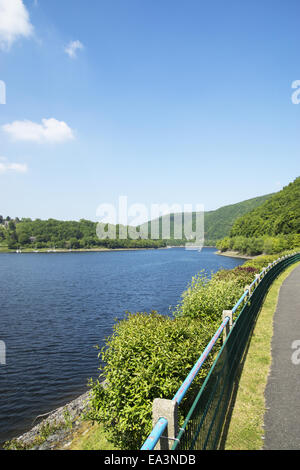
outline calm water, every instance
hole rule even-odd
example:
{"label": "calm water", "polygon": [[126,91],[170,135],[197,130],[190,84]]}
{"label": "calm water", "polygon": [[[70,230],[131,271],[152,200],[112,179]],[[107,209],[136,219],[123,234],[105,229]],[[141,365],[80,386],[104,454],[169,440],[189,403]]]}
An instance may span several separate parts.
{"label": "calm water", "polygon": [[122,318],[126,310],[133,312],[156,310],[160,313],[169,314],[169,307],[176,305],[192,276],[204,268],[207,273],[223,268],[232,268],[242,263],[242,260],[217,256],[214,248],[204,248],[201,252],[176,249],[92,253],[0,254],[0,279],[1,291],[0,314],[0,339],[6,343],[6,365],[0,365],[0,443],[30,429],[34,418],[66,403],[86,391],[88,378],[97,376],[98,360],[94,345],[103,345],[104,338],[111,334],[115,318]]}

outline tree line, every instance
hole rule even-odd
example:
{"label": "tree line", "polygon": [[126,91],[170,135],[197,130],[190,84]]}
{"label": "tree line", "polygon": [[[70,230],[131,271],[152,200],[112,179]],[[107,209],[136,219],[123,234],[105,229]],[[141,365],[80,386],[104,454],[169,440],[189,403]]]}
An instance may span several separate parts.
{"label": "tree line", "polygon": [[[25,218],[20,219],[0,216],[0,244],[12,250],[20,248],[24,248],[41,249],[45,248],[74,249],[86,249],[105,248],[109,249],[120,248],[157,248],[166,247],[167,245],[178,246],[185,242],[182,240],[162,240],[144,239],[142,236],[135,239],[130,238],[122,239],[119,236],[120,227],[116,225],[116,238],[112,239],[108,238],[99,239],[96,232],[97,222],[82,219],[79,221],[64,221],[53,219],[46,220]],[[103,226],[107,232],[108,226]]]}
{"label": "tree line", "polygon": [[228,236],[218,241],[216,245],[218,249],[224,252],[230,250],[236,251],[250,255],[257,255],[262,253],[271,254],[275,254],[284,250],[298,248],[300,247],[300,176],[291,183],[268,199],[261,205],[243,216],[236,219]]}

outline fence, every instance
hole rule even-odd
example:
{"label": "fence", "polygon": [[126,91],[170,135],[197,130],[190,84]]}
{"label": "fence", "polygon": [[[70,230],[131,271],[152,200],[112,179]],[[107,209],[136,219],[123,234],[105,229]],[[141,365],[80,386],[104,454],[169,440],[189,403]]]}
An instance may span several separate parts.
{"label": "fence", "polygon": [[[154,428],[140,450],[151,450],[155,448],[177,450],[191,450],[218,449],[226,416],[229,406],[236,376],[245,354],[250,337],[265,296],[270,286],[280,273],[290,265],[300,260],[300,253],[296,253],[278,259],[262,270],[251,284],[245,288],[245,292],[231,311],[223,311],[223,321],[216,333],[172,400],[156,399],[153,404],[153,418]],[[223,331],[223,344],[215,359],[205,380],[191,406],[180,429],[178,423],[178,407],[200,369],[219,338]],[[237,316],[233,323],[233,317],[236,312]]]}

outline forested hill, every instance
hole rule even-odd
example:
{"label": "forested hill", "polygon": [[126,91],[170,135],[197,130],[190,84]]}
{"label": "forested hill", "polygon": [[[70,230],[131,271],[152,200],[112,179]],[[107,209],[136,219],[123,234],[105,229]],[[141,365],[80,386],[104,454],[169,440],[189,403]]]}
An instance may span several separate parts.
{"label": "forested hill", "polygon": [[[261,196],[230,205],[224,206],[216,210],[204,212],[204,232],[205,244],[213,245],[220,239],[229,235],[231,229],[236,219],[262,204],[272,196],[272,194]],[[170,227],[171,239],[174,233],[179,233],[181,227],[182,228],[182,235],[184,235],[184,213],[181,213],[181,226],[178,226],[178,218],[175,218],[173,213],[169,216],[162,216],[152,222],[158,222],[160,227],[160,233],[161,235],[162,224],[166,218],[170,219]],[[151,233],[151,220],[148,223],[148,233]],[[195,213],[193,213],[194,220],[193,229],[195,231]],[[146,224],[141,227],[145,230]],[[179,221],[180,219],[180,213],[179,215]]]}
{"label": "forested hill", "polygon": [[230,233],[231,237],[241,236],[250,237],[257,237],[266,235],[275,236],[282,234],[295,234],[300,233],[300,176],[293,182],[274,195],[261,205],[236,220],[234,223]]}
{"label": "forested hill", "polygon": [[[183,244],[186,240],[184,238],[174,240],[174,226],[175,222],[174,215],[170,215],[170,239],[164,240],[151,240],[151,222],[148,222],[149,234],[148,239],[144,239],[133,240],[129,238],[125,240],[116,239],[112,240],[106,239],[102,240],[97,238],[96,229],[97,223],[88,220],[72,221],[64,221],[52,219],[44,220],[39,219],[33,220],[28,218],[16,219],[0,216],[0,251],[5,249],[14,250],[18,248],[44,249],[49,248],[78,249],[91,249],[99,247],[108,248],[154,248],[163,247],[168,244],[177,245]],[[246,213],[266,201],[272,195],[266,195],[223,207],[216,210],[204,213],[205,227],[205,243],[212,245],[219,239],[229,235],[230,230],[236,218]],[[160,218],[160,225],[163,219]]]}
{"label": "forested hill", "polygon": [[210,240],[210,239],[215,240],[222,238],[229,235],[231,229],[237,218],[238,218],[261,205],[266,201],[271,198],[273,194],[270,194],[262,196],[243,201],[235,204],[224,206],[216,210],[212,211],[205,212],[205,239]]}

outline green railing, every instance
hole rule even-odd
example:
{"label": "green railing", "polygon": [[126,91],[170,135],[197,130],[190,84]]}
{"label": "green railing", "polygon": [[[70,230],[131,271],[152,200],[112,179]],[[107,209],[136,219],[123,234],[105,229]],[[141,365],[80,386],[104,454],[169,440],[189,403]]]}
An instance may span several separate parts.
{"label": "green railing", "polygon": [[173,440],[172,450],[191,450],[218,449],[222,435],[224,425],[228,411],[237,373],[243,360],[256,320],[269,287],[282,271],[292,264],[300,260],[300,252],[277,260],[262,271],[257,278],[248,289],[249,293],[242,308],[234,322],[225,341],[218,354],[200,390],[187,414],[183,425],[178,434]]}

